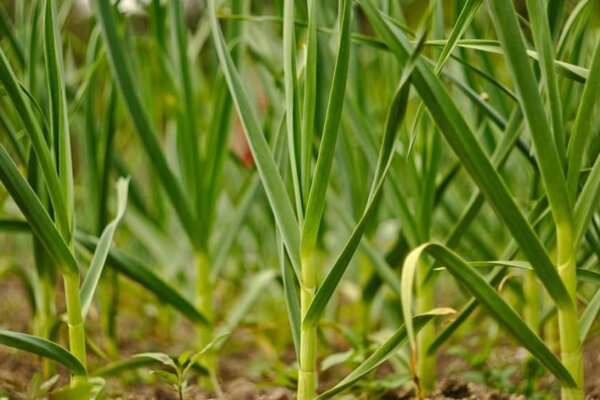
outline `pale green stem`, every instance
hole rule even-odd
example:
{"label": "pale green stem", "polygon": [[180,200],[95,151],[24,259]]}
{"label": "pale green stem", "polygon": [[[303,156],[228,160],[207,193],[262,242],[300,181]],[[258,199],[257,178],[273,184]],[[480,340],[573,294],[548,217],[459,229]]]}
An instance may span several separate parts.
{"label": "pale green stem", "polygon": [[[297,400],[312,400],[316,395],[317,383],[318,381],[316,364],[317,358],[317,329],[316,325],[309,325],[302,323],[301,327],[299,368],[298,381]],[[303,319],[313,300],[315,294],[317,279],[312,251],[309,255],[302,257],[301,263],[302,271],[301,294],[300,298],[301,304],[301,314]]]}
{"label": "pale green stem", "polygon": [[584,396],[583,391],[584,376],[582,350],[579,336],[578,325],[578,319],[576,303],[576,292],[577,284],[576,277],[575,248],[573,240],[572,230],[559,226],[557,230],[558,258],[558,271],[570,295],[572,303],[558,308],[558,316],[560,336],[561,354],[561,360],[574,379],[577,385],[575,388],[563,387],[561,391],[563,400],[583,400]]}
{"label": "pale green stem", "polygon": [[532,330],[537,333],[538,332],[540,317],[540,294],[538,285],[537,274],[533,271],[527,271],[525,278],[525,299],[526,299],[524,312],[525,316],[525,320]]}
{"label": "pale green stem", "polygon": [[[367,337],[369,333],[370,323],[370,308],[371,304],[366,302],[364,300],[360,302],[360,320],[361,336],[363,343],[366,348],[367,342]],[[366,283],[369,277],[369,273],[372,269],[369,258],[366,255],[362,254],[360,258],[360,269],[361,281]]]}
{"label": "pale green stem", "polygon": [[[212,321],[214,317],[213,300],[213,286],[210,277],[211,275],[209,259],[206,252],[200,251],[195,254],[196,272],[196,305],[198,309],[208,320],[212,324],[204,324],[199,327],[199,350],[201,350],[209,344],[213,339]],[[216,368],[216,360],[213,352],[208,351],[203,359],[203,362],[210,372]]]}
{"label": "pale green stem", "polygon": [[[50,339],[50,331],[55,314],[52,284],[48,276],[42,275],[44,276],[40,276],[40,291],[41,301],[38,305],[35,322],[35,334],[46,339]],[[55,372],[54,365],[48,358],[42,358],[42,371],[44,379],[49,379]]]}
{"label": "pale green stem", "polygon": [[[72,354],[85,366],[87,365],[86,348],[86,339],[82,314],[82,310],[80,302],[79,287],[79,275],[76,273],[64,273],[63,277],[67,312],[67,318],[69,338],[69,347]],[[83,375],[73,375],[71,384],[74,386],[87,381],[87,377]]]}
{"label": "pale green stem", "polygon": [[[426,353],[428,349],[435,339],[435,324],[428,324],[421,329],[417,337],[417,349],[418,353],[417,358],[418,362],[417,367],[417,375],[419,379],[419,383],[420,395],[427,396],[433,391],[436,378],[436,370],[437,366],[436,357]],[[422,313],[427,312],[434,308],[434,284],[433,280],[425,281],[428,271],[428,266],[422,261],[417,270],[417,296],[416,305],[418,313]]]}

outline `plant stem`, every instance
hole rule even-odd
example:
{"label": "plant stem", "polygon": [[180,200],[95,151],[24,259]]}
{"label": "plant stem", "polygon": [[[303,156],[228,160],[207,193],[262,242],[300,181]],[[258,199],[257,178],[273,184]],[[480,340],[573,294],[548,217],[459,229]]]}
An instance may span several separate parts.
{"label": "plant stem", "polygon": [[526,299],[524,312],[526,321],[530,327],[534,332],[538,333],[539,327],[540,316],[539,314],[541,305],[540,304],[540,294],[538,288],[538,282],[536,273],[533,271],[527,271],[525,278],[525,297]]}
{"label": "plant stem", "polygon": [[[86,340],[79,294],[79,275],[76,273],[65,273],[63,276],[64,283],[65,297],[67,312],[69,339],[69,347],[72,354],[85,366],[87,365],[86,354]],[[86,376],[78,375],[73,375],[71,383],[73,387],[87,380]]]}
{"label": "plant stem", "polygon": [[561,396],[563,400],[583,400],[583,383],[584,379],[583,372],[583,361],[581,345],[578,328],[578,319],[576,301],[576,289],[577,285],[576,276],[575,249],[573,239],[572,230],[559,226],[557,230],[558,258],[558,266],[559,274],[565,285],[570,295],[572,302],[568,305],[558,307],[558,316],[560,337],[561,353],[561,360],[574,379],[577,385],[575,388],[562,387]]}
{"label": "plant stem", "polygon": [[[311,400],[315,397],[316,393],[318,379],[316,366],[317,346],[317,326],[302,323],[301,327],[300,344],[300,353],[298,383],[297,396],[297,400]],[[303,256],[301,260],[302,276],[301,289],[300,287],[301,314],[303,318],[308,310],[314,298],[316,287],[316,270],[314,264],[314,259],[313,252],[308,252],[308,254]]]}
{"label": "plant stem", "polygon": [[[368,337],[370,325],[370,312],[371,302],[366,300],[367,299],[362,299],[360,303],[360,308],[359,312],[360,318],[360,332],[362,344],[366,350],[368,344]],[[369,273],[372,269],[369,258],[365,254],[361,254],[359,259],[361,282],[367,283],[369,278]]]}
{"label": "plant stem", "polygon": [[[200,251],[195,254],[196,274],[197,274],[196,281],[196,305],[198,309],[211,323],[214,317],[213,304],[213,289],[210,275],[210,263],[206,251]],[[213,339],[213,331],[211,325],[203,325],[199,327],[199,350],[204,349]],[[216,363],[215,354],[211,351],[207,351],[202,360],[209,371],[214,370]]]}
{"label": "plant stem", "polygon": [[[50,339],[50,334],[52,323],[55,319],[55,314],[53,294],[53,286],[49,274],[42,274],[40,277],[39,288],[41,300],[37,307],[36,315],[34,324],[35,328],[34,330],[35,334],[46,339]],[[54,366],[48,358],[42,358],[42,374],[45,379],[49,379],[55,372]]]}
{"label": "plant stem", "polygon": [[[417,369],[417,375],[419,378],[419,393],[424,396],[430,394],[433,389],[435,384],[437,363],[435,355],[433,356],[427,354],[428,349],[435,339],[435,325],[431,323],[422,328],[417,337],[417,345],[418,353],[417,358],[418,362]],[[423,262],[421,262],[417,271],[417,275],[418,289],[416,305],[419,313],[427,312],[434,308],[434,284],[433,280],[425,281],[428,271],[428,266]]]}

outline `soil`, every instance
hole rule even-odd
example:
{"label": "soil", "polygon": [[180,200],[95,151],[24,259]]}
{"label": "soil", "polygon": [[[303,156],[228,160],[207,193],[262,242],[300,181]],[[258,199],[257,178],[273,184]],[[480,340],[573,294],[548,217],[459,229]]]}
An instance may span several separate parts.
{"label": "soil", "polygon": [[[255,335],[243,330],[230,340],[233,344],[220,361],[219,378],[223,395],[218,398],[229,400],[286,400],[295,398],[293,390],[282,383],[281,374],[275,373],[274,369],[285,369],[285,364],[294,358],[292,353],[281,355],[267,345],[254,339]],[[156,331],[156,321],[141,321],[137,313],[123,313],[119,320],[119,348],[123,357],[143,351],[166,350],[175,354],[182,351],[182,344],[190,343],[193,328],[183,320],[181,328],[175,330],[188,337],[172,337]],[[454,372],[468,366],[458,357],[444,353],[440,358],[440,383],[430,399],[435,400],[458,399],[521,400],[527,397],[504,394],[497,390],[469,382]],[[25,352],[17,352],[0,345],[0,399],[22,399],[34,375],[40,371],[40,359]],[[30,331],[31,311],[27,305],[25,290],[19,279],[10,278],[0,281],[0,291],[3,299],[0,303],[0,327],[21,331]],[[149,380],[150,373],[130,379],[124,376],[107,380],[107,391],[110,399],[134,400],[141,399],[154,400],[178,400],[175,392],[164,383],[142,383]],[[600,354],[597,350],[600,346],[600,335],[596,335],[585,345],[586,381],[586,400],[600,400]],[[407,390],[393,390],[377,395],[357,394],[353,397],[339,397],[361,399],[404,400],[415,399],[414,392]],[[199,390],[196,385],[192,385],[184,398],[191,400],[206,400],[216,398]],[[341,377],[329,373],[324,375],[322,388],[327,388]],[[506,348],[506,354],[498,357],[515,357],[515,348]],[[59,368],[60,384],[66,382],[67,372]],[[91,332],[97,331],[94,324],[98,324],[91,314]],[[91,354],[90,363],[98,363],[99,357]],[[444,378],[444,371],[451,375]]]}

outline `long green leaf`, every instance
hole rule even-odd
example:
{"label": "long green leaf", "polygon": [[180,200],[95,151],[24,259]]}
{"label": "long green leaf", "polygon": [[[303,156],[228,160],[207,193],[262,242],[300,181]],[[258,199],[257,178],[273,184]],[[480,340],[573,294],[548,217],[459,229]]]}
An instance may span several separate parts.
{"label": "long green leaf", "polygon": [[[228,311],[226,319],[223,324],[219,327],[215,336],[217,337],[225,335],[229,335],[239,326],[255,304],[259,298],[264,292],[268,285],[276,278],[277,274],[274,270],[265,270],[252,277],[252,278],[242,292],[243,293],[239,300]],[[219,348],[226,342],[224,341],[220,341]]]}
{"label": "long green leaf", "polygon": [[6,132],[8,136],[12,146],[18,156],[18,160],[21,164],[25,165],[27,162],[27,160],[23,146],[19,140],[17,132],[5,113],[0,113],[0,125]]}
{"label": "long green leaf", "polygon": [[[537,82],[527,56],[523,37],[516,17],[517,13],[512,2],[501,0],[493,0],[488,2],[491,15],[505,55],[517,92],[522,110],[534,143],[541,174],[554,218],[558,227],[568,228],[572,220],[571,210],[567,193],[565,177],[556,144],[551,135],[552,131],[548,123],[541,98],[537,88]],[[541,55],[544,59],[543,66],[548,62],[547,58],[551,56],[551,49],[549,54]],[[552,67],[548,66],[545,70],[548,74]],[[546,42],[545,47],[550,46]]]}
{"label": "long green leaf", "polygon": [[72,163],[68,112],[63,69],[62,42],[56,19],[55,0],[46,0],[45,4],[44,25],[44,53],[49,97],[50,139],[53,144],[56,155],[56,168],[62,192],[62,197],[65,202],[64,206],[68,225],[63,226],[59,223],[58,228],[67,243],[71,242],[73,228],[74,195]]}
{"label": "long green leaf", "polygon": [[125,213],[127,198],[128,180],[121,178],[117,183],[117,209],[115,217],[106,227],[99,239],[89,268],[80,291],[80,300],[82,308],[82,313],[85,318],[93,300],[94,294],[103,271],[111,245],[114,234]]}
{"label": "long green leaf", "polygon": [[[406,111],[410,86],[410,79],[414,66],[414,62],[409,62],[401,78],[395,95],[387,115],[384,137],[380,149],[377,164],[367,202],[360,218],[353,230],[351,235],[323,282],[319,287],[311,304],[304,318],[303,323],[312,324],[317,322],[340,282],[360,242],[366,226],[376,208],[377,201],[390,168],[395,154],[394,147],[397,139],[398,129],[404,118]],[[418,47],[411,60],[415,61],[419,52]]]}
{"label": "long green leaf", "polygon": [[15,34],[15,30],[11,23],[4,4],[0,4],[0,32],[8,39],[9,43],[13,50],[17,58],[17,60],[21,66],[26,66],[26,61],[25,54],[21,45]]}
{"label": "long green leaf", "polygon": [[575,230],[575,242],[576,244],[580,243],[589,227],[594,215],[598,210],[600,202],[600,157],[597,157],[592,168],[575,206],[574,218]]}
{"label": "long green leaf", "polygon": [[296,60],[296,56],[295,23],[295,2],[292,0],[284,0],[284,7],[283,30],[283,59],[284,81],[285,106],[288,150],[292,184],[294,193],[297,217],[302,220],[304,211],[304,198],[302,184],[303,178],[300,130],[299,102]]}
{"label": "long green leaf", "polygon": [[577,111],[575,122],[572,129],[572,134],[568,149],[568,164],[567,181],[570,198],[574,202],[579,183],[580,172],[586,152],[586,148],[591,138],[594,106],[600,97],[600,40],[596,45],[593,55],[590,71],[590,78],[586,81]]}
{"label": "long green leaf", "polygon": [[598,316],[600,312],[600,288],[599,288],[588,304],[580,318],[579,325],[580,339],[583,344],[588,335],[594,322]]}
{"label": "long green leaf", "polygon": [[[457,107],[452,100],[440,81],[434,74],[430,66],[419,60],[413,74],[413,83],[445,138],[465,168],[501,217],[529,260],[533,261],[538,275],[553,299],[560,304],[572,304],[570,297],[548,254],[522,213],[499,175],[486,155]],[[359,0],[373,27],[403,64],[409,56],[409,45],[398,29],[386,23],[371,0]]]}
{"label": "long green leaf", "polygon": [[416,346],[415,331],[412,321],[412,307],[413,293],[412,289],[416,270],[422,255],[429,254],[445,266],[455,279],[470,291],[478,301],[486,307],[495,320],[509,332],[563,383],[568,386],[576,386],[572,377],[557,357],[527,325],[508,303],[501,299],[492,286],[460,257],[442,245],[431,243],[427,243],[413,250],[407,257],[404,263],[402,273],[402,307],[407,331],[414,357]]}
{"label": "long green leaf", "polygon": [[351,44],[352,1],[342,0],[339,21],[339,29],[340,33],[337,50],[337,54],[331,87],[325,116],[325,120],[313,180],[310,186],[305,219],[302,229],[302,252],[312,253],[316,244],[317,236],[325,205],[326,193],[333,163],[343,107],[349,67]]}
{"label": "long green leaf", "polygon": [[456,22],[437,60],[435,69],[436,73],[439,73],[451,55],[459,40],[468,28],[472,20],[478,11],[483,1],[484,0],[467,0],[464,4]]}
{"label": "long green leaf", "polygon": [[51,153],[45,137],[39,122],[32,111],[29,100],[23,92],[22,88],[15,75],[3,51],[0,48],[0,79],[6,91],[21,119],[25,130],[29,136],[32,146],[39,161],[51,201],[56,215],[57,225],[67,230],[69,224],[69,220],[66,209],[66,204]]}
{"label": "long green leaf", "polygon": [[[185,298],[174,288],[166,282],[150,269],[141,261],[115,248],[111,248],[108,254],[107,261],[107,265],[122,274],[141,285],[152,293],[163,302],[172,306],[192,321],[204,324],[208,324],[208,320],[197,309],[192,303]],[[75,239],[89,251],[93,253],[98,245],[98,239],[83,232],[77,231]]]}
{"label": "long green leaf", "polygon": [[196,204],[199,192],[197,186],[201,185],[201,175],[199,174],[198,129],[196,118],[197,110],[190,67],[191,62],[188,56],[187,33],[187,26],[184,17],[182,0],[173,0],[168,3],[171,17],[172,45],[174,56],[173,64],[177,75],[179,102],[179,107],[177,111],[183,126],[179,126],[177,133],[178,147],[178,159],[185,184],[184,186],[191,204]]}
{"label": "long green leaf", "polygon": [[227,49],[216,14],[215,1],[209,0],[209,12],[213,37],[222,70],[242,123],[247,138],[270,205],[273,211],[279,231],[283,238],[284,243],[292,264],[297,274],[300,269],[299,250],[300,241],[297,222],[288,194],[272,154],[260,126],[256,112],[242,84],[240,76]]}
{"label": "long green leaf", "polygon": [[304,85],[304,94],[302,114],[302,126],[301,145],[303,181],[302,186],[304,195],[307,196],[311,173],[311,164],[313,144],[313,140],[315,136],[315,122],[317,102],[318,68],[319,63],[318,58],[319,37],[318,34],[318,20],[320,13],[320,2],[317,0],[308,0],[308,19],[305,68]]}
{"label": "long green leaf", "polygon": [[[231,125],[233,106],[232,99],[228,91],[227,85],[223,76],[219,75],[215,84],[217,93],[215,97],[216,101],[215,109],[209,127],[207,143],[205,148],[211,151],[205,151],[203,162],[204,168],[208,175],[203,193],[198,196],[206,196],[203,202],[206,215],[203,219],[207,225],[206,231],[210,232],[213,221],[213,216],[216,210],[219,189],[222,183],[222,174],[224,162],[229,149],[229,139],[232,130]],[[234,65],[238,65],[243,53],[244,46],[242,21],[230,21],[227,25],[226,39],[228,43],[232,44],[231,55]],[[232,0],[230,6],[232,13],[242,13],[249,4],[248,0]]]}
{"label": "long green leaf", "polygon": [[[391,357],[396,352],[398,348],[407,338],[406,326],[402,326],[379,347],[364,361],[349,374],[332,388],[329,389],[317,397],[318,400],[331,398],[346,389],[379,366]],[[441,308],[432,310],[429,312],[415,316],[413,320],[413,326],[417,332],[436,316],[446,316],[454,313],[453,309]]]}
{"label": "long green leaf", "polygon": [[300,358],[300,338],[301,320],[300,297],[297,278],[284,247],[279,238],[278,240],[278,255],[282,279],[287,314],[291,330],[294,347],[297,358]]}
{"label": "long green leaf", "polygon": [[0,144],[0,179],[21,211],[25,216],[35,235],[39,238],[56,262],[71,272],[77,272],[78,268],[77,263],[71,251],[56,228],[47,211],[31,187],[20,173],[3,146]]}
{"label": "long green leaf", "polygon": [[103,34],[104,43],[107,48],[113,74],[130,115],[139,135],[145,150],[158,177],[179,218],[181,223],[193,245],[198,246],[200,242],[195,224],[194,214],[177,179],[169,167],[160,146],[155,132],[145,111],[141,100],[139,91],[135,83],[131,69],[117,27],[111,3],[104,0],[93,0],[94,10]]}
{"label": "long green leaf", "polygon": [[0,344],[38,355],[55,361],[63,365],[73,372],[79,375],[86,375],[86,369],[74,355],[67,350],[55,343],[43,338],[17,332],[0,329]]}
{"label": "long green leaf", "polygon": [[527,0],[527,7],[531,24],[534,42],[540,56],[540,65],[543,78],[546,87],[550,108],[549,119],[550,119],[555,142],[560,160],[563,164],[566,159],[566,136],[564,130],[564,125],[561,99],[556,74],[556,68],[554,62],[555,56],[553,48],[552,36],[549,26],[546,1],[540,0]]}

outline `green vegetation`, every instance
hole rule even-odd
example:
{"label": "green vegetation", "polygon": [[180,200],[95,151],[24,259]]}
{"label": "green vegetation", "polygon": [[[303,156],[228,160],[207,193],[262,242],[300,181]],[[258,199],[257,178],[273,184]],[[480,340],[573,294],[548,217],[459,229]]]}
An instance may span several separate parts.
{"label": "green vegetation", "polygon": [[[584,366],[585,344],[599,335],[600,293],[600,10],[595,1],[473,0],[406,2],[383,0],[293,1],[211,0],[91,1],[88,9],[76,1],[32,0],[0,3],[0,286],[20,282],[24,296],[10,301],[33,311],[25,331],[13,329],[10,316],[0,315],[0,345],[39,356],[39,370],[28,389],[29,397],[58,399],[111,398],[113,381],[170,385],[178,399],[190,398],[195,387],[227,399],[221,369],[242,335],[260,345],[256,355],[247,377],[268,388],[287,387],[301,400],[333,398],[343,392],[376,399],[391,389],[413,390],[418,399],[431,395],[446,377],[437,366],[442,355],[464,360],[463,378],[534,398],[584,399],[586,386]],[[123,316],[133,313],[135,321],[151,320],[155,344],[133,354],[123,344]],[[515,359],[510,367],[486,365],[507,342],[528,351],[528,359]],[[70,384],[60,387],[57,375],[70,375]]]}

